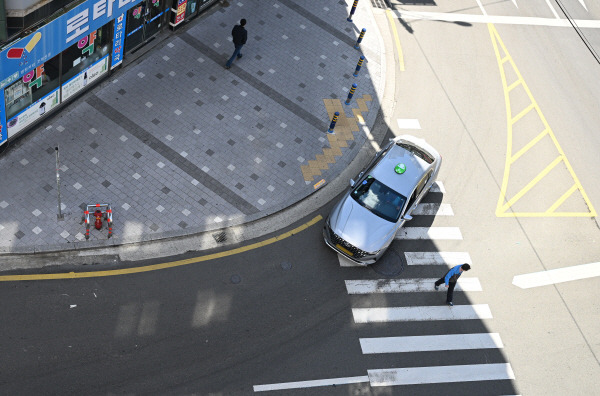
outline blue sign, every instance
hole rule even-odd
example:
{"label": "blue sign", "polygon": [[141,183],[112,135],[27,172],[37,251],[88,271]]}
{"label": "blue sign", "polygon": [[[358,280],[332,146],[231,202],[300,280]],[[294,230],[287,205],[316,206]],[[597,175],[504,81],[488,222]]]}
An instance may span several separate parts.
{"label": "blue sign", "polygon": [[124,37],[126,22],[126,13],[124,13],[115,19],[114,31],[113,44],[113,51],[111,65],[111,70],[121,64],[123,59]]}
{"label": "blue sign", "polygon": [[88,0],[24,38],[18,41],[8,48],[0,53],[0,84],[9,85],[5,81],[18,73],[18,78],[27,72],[50,59],[84,36],[110,22],[117,16],[125,12],[142,0]]}
{"label": "blue sign", "polygon": [[3,91],[4,90],[0,91],[0,127],[0,145],[1,145],[6,142],[8,133],[5,122],[4,123],[5,106],[4,95]]}

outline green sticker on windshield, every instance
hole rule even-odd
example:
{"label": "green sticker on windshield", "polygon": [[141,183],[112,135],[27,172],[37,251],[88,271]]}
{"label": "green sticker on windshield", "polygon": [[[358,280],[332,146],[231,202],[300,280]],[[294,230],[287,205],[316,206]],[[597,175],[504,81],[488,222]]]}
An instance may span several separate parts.
{"label": "green sticker on windshield", "polygon": [[399,174],[403,174],[406,170],[406,168],[405,164],[401,163],[395,166],[395,172]]}

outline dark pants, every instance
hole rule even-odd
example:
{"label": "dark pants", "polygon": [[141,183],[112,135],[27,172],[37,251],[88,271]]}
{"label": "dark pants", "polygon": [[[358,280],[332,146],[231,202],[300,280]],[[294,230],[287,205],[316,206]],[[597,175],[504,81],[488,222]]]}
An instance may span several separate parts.
{"label": "dark pants", "polygon": [[[456,282],[449,282],[449,286],[448,286],[446,302],[452,302],[453,300],[453,291],[456,285]],[[445,276],[435,282],[436,287],[442,285],[440,284],[445,284]]]}
{"label": "dark pants", "polygon": [[239,44],[241,45],[235,45],[235,49],[232,56],[231,57],[227,62],[225,66],[230,67],[233,61],[236,57],[240,58],[242,57],[241,50],[243,46],[243,44]]}

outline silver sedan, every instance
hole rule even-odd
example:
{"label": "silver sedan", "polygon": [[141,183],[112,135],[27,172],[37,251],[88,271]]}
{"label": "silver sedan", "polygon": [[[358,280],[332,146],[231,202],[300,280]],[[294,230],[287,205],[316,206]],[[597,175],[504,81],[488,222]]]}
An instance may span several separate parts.
{"label": "silver sedan", "polygon": [[436,179],[441,165],[441,157],[437,151],[423,140],[409,135],[403,135],[395,138],[377,154],[355,180],[350,180],[351,187],[333,209],[326,221],[323,233],[326,244],[340,254],[359,264],[366,265],[373,264],[382,256],[393,240],[396,233],[405,222],[412,219],[411,213],[429,190]]}

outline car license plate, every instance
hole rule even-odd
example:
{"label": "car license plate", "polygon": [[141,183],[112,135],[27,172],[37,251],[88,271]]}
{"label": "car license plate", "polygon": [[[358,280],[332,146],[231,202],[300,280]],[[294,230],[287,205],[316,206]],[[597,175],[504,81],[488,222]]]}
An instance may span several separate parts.
{"label": "car license plate", "polygon": [[351,257],[353,257],[353,254],[347,249],[339,244],[336,244],[336,247],[340,250],[346,254]]}

